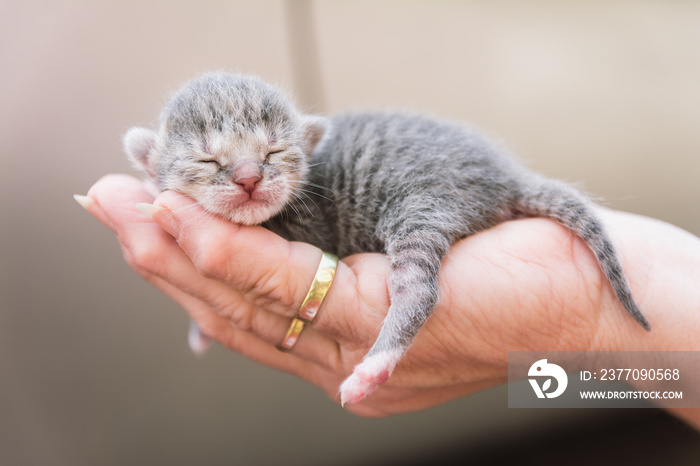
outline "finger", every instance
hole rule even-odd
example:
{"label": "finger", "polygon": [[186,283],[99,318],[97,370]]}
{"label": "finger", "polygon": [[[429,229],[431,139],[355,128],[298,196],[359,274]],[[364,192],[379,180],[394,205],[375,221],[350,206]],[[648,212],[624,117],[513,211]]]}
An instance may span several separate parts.
{"label": "finger", "polygon": [[[182,251],[176,245],[170,253],[164,252],[159,260],[154,256],[149,256],[160,264],[157,268],[134,265],[135,269],[147,280],[174,298],[181,295],[188,295],[206,305],[207,313],[216,315],[217,319],[227,322],[228,327],[234,326],[241,331],[255,335],[278,352],[275,347],[281,342],[291,322],[291,318],[286,318],[254,305],[242,298],[240,294],[213,280],[204,278],[197,272]],[[301,358],[321,365],[335,371],[339,366],[339,348],[335,341],[312,328],[306,328],[293,349],[294,354]],[[144,259],[132,259],[130,249],[123,245],[126,261],[131,264],[142,264]],[[225,343],[227,339],[221,340],[222,335],[209,332],[205,323],[199,326],[205,335]],[[192,316],[199,324],[199,316]],[[157,273],[147,271],[155,269]],[[240,352],[242,348],[233,348]]]}
{"label": "finger", "polygon": [[151,202],[155,197],[154,193],[148,187],[144,182],[128,175],[116,174],[111,174],[103,177],[91,187],[86,196],[78,195],[73,196],[79,203],[102,223],[115,233],[116,231],[115,226],[111,220],[109,215],[102,206],[102,201],[109,199],[109,204],[116,204],[123,192],[127,192],[131,193],[131,198],[139,199],[141,200],[136,202]]}
{"label": "finger", "polygon": [[284,287],[278,285],[283,282],[278,274],[281,269],[287,269],[286,265],[291,263],[293,254],[298,252],[299,256],[294,258],[294,265],[298,267],[297,275],[307,270],[312,277],[321,258],[321,252],[318,248],[308,245],[294,247],[288,242],[264,228],[243,226],[226,221],[205,211],[191,199],[173,192],[167,192],[156,199],[155,205],[166,209],[168,215],[154,215],[153,219],[174,237],[196,266],[203,274],[222,280],[244,293],[250,293],[259,298],[270,298],[285,305],[281,312],[289,318],[295,314],[288,309],[293,303],[294,287],[300,286],[296,280]]}
{"label": "finger", "polygon": [[303,354],[311,350],[320,354],[325,337],[313,331],[303,333],[293,352],[281,352],[275,346],[275,342],[280,339],[280,331],[285,330],[283,325],[277,325],[277,332],[271,329],[270,334],[278,333],[270,338],[261,338],[256,334],[237,327],[234,323],[218,314],[206,303],[195,297],[191,296],[159,277],[151,276],[148,281],[169,296],[182,307],[201,329],[202,333],[230,349],[252,360],[283,371],[293,374],[322,387],[329,383],[328,378],[332,379],[333,384],[339,383],[341,378],[331,364],[319,364],[311,358],[305,358]]}
{"label": "finger", "polygon": [[239,328],[227,319],[219,315],[206,303],[185,293],[159,277],[152,277],[149,281],[173,299],[186,310],[189,316],[196,322],[203,334],[248,358],[275,368],[289,371],[301,376],[309,372],[311,363],[291,354],[278,351],[268,342],[246,331]]}
{"label": "finger", "polygon": [[[292,320],[261,309],[256,309],[246,302],[239,306],[229,306],[229,310],[223,310],[202,299],[197,295],[191,295],[174,285],[165,278],[147,273],[140,273],[145,279],[172,298],[185,309],[190,316],[198,325],[204,335],[215,340],[241,354],[257,361],[258,347],[252,348],[246,346],[249,342],[249,335],[259,342],[264,343],[272,357],[259,362],[270,363],[275,356],[282,361],[288,361],[282,354],[292,354],[297,358],[323,367],[328,370],[336,372],[342,370],[342,366],[339,362],[339,348],[336,342],[312,328],[305,328],[291,352],[285,353],[277,349],[289,327]],[[280,362],[274,364],[274,367],[282,367]],[[130,253],[125,250],[125,256]]]}
{"label": "finger", "polygon": [[252,333],[239,328],[227,319],[219,315],[206,303],[185,293],[159,277],[152,276],[147,279],[155,286],[169,296],[187,311],[188,315],[198,324],[205,335],[216,340],[221,344],[247,358],[270,367],[289,373],[307,381],[323,389],[334,400],[337,388],[346,374],[304,358],[297,351],[305,345],[318,351],[319,347],[308,335],[305,331],[292,352],[281,352],[276,347]]}
{"label": "finger", "polygon": [[[250,331],[272,345],[281,341],[289,325],[289,319],[271,313],[248,301],[242,294],[220,282],[202,276],[172,237],[135,208],[136,201],[148,200],[150,195],[138,180],[124,176],[112,176],[99,181],[90,193],[100,202],[100,212],[105,222],[113,228],[123,249],[125,258],[130,265],[145,278],[152,282],[154,277],[158,277],[189,294],[205,302],[220,315],[233,322],[244,331]],[[336,367],[337,343],[309,328],[298,343],[295,352],[300,356],[328,367]]]}
{"label": "finger", "polygon": [[234,298],[235,293],[223,284],[215,281],[208,281],[199,275],[172,237],[135,208],[136,204],[148,201],[153,199],[143,183],[132,177],[121,175],[108,175],[100,180],[90,189],[89,196],[100,209],[93,208],[103,222],[114,231],[125,253],[125,257],[131,266],[140,273],[166,278],[177,286],[183,286],[188,292],[205,289],[213,296],[224,295],[228,299]]}
{"label": "finger", "polygon": [[[305,243],[289,242],[262,227],[237,225],[207,213],[191,199],[169,190],[157,198],[154,204],[157,208],[153,213],[153,220],[171,234],[202,274],[221,281],[240,291],[253,302],[264,304],[267,309],[288,318],[296,314],[311,285],[323,253],[320,249]],[[340,262],[332,285],[312,326],[336,340],[351,341],[357,337],[356,326],[364,304],[359,296],[357,279],[351,269]]]}

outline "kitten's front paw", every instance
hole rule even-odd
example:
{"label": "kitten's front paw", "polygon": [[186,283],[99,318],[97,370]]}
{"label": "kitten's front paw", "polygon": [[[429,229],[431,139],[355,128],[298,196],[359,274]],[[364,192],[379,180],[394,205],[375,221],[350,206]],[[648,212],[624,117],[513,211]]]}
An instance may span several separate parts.
{"label": "kitten's front paw", "polygon": [[188,334],[188,344],[192,352],[197,356],[203,356],[207,352],[211,345],[211,340],[206,336],[202,333],[198,325],[191,319]]}
{"label": "kitten's front paw", "polygon": [[403,353],[402,351],[385,351],[363,359],[363,362],[356,366],[353,372],[341,385],[340,390],[341,405],[343,406],[347,403],[354,404],[358,403],[375,392],[379,386],[384,383],[388,379]]}

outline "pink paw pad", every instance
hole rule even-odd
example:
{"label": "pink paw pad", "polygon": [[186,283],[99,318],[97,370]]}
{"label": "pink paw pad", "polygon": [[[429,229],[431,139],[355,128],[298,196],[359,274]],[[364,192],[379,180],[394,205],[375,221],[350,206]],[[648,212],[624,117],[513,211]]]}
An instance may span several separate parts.
{"label": "pink paw pad", "polygon": [[384,383],[389,377],[390,373],[388,369],[379,371],[378,373],[369,373],[365,371],[360,371],[358,368],[355,372],[360,379],[367,383],[371,383],[379,385]]}
{"label": "pink paw pad", "polygon": [[357,404],[375,392],[379,385],[366,382],[361,379],[354,373],[344,381],[340,388],[341,404],[343,407],[346,403],[353,404]]}
{"label": "pink paw pad", "polygon": [[401,352],[382,352],[382,353],[366,358],[362,363],[355,367],[353,374],[344,381],[340,388],[341,404],[344,405],[347,403],[354,404],[358,403],[375,392],[380,385],[386,382],[402,354]]}

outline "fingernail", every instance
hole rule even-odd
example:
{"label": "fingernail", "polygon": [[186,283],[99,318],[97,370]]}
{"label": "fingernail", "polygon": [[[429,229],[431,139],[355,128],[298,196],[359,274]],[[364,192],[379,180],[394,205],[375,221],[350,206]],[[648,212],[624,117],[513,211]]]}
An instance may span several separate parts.
{"label": "fingernail", "polygon": [[74,198],[81,206],[87,210],[93,205],[94,205],[95,201],[91,198],[87,196],[83,195],[75,194],[73,196]]}
{"label": "fingernail", "polygon": [[137,210],[138,210],[143,214],[152,219],[155,214],[159,212],[163,212],[163,209],[159,207],[152,204],[146,203],[137,203],[135,206]]}

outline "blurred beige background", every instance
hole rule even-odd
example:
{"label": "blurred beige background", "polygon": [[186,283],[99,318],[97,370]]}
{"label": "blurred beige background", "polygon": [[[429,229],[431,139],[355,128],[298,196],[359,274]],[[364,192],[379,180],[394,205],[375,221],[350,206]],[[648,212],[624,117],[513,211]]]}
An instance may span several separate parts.
{"label": "blurred beige background", "polygon": [[[120,137],[129,126],[153,124],[170,91],[201,71],[216,69],[254,73],[288,87],[306,110],[328,113],[348,108],[408,108],[471,122],[503,142],[538,171],[579,184],[611,207],[663,219],[700,236],[700,1],[407,1],[213,1],[143,2],[0,0],[0,350],[0,465],[235,464],[407,464],[455,449],[487,455],[526,441],[540,442],[562,431],[587,426],[585,435],[623,420],[648,419],[650,412],[508,410],[503,387],[424,412],[375,421],[352,418],[312,386],[216,347],[201,361],[190,354],[185,339],[187,320],[183,312],[127,269],[112,235],[72,201],[72,193],[84,193],[103,173],[131,171],[120,148]],[[677,456],[677,464],[697,464],[698,456]],[[663,453],[664,444],[650,447]]]}

